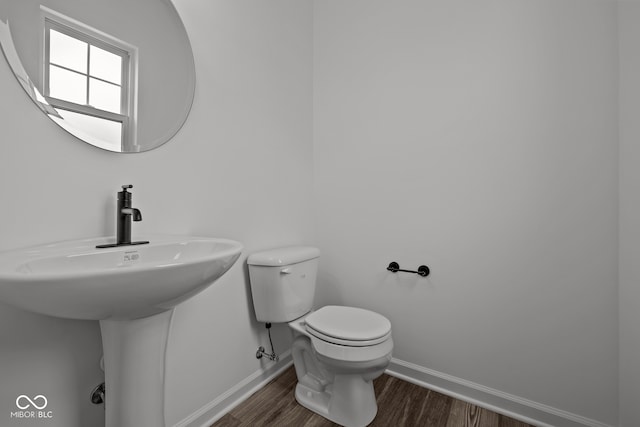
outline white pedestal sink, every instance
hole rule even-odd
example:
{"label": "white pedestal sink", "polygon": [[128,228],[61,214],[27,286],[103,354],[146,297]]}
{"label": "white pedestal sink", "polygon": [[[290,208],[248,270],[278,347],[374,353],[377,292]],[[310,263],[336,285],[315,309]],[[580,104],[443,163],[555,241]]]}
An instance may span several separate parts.
{"label": "white pedestal sink", "polygon": [[164,384],[166,348],[174,307],[209,286],[226,272],[237,260],[242,250],[241,243],[226,239],[182,236],[152,235],[143,237],[151,242],[146,245],[96,249],[96,245],[110,243],[110,237],[57,243],[0,253],[0,301],[33,312],[63,318],[99,320],[102,334],[105,368],[106,406],[106,427],[153,427],[164,426]]}

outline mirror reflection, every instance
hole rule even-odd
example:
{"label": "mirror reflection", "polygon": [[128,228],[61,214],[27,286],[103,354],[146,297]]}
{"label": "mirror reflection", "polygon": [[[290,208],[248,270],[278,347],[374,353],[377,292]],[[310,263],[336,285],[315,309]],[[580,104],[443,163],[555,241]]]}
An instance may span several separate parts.
{"label": "mirror reflection", "polygon": [[150,150],[166,142],[180,129],[190,110],[195,87],[195,72],[192,53],[187,34],[174,6],[167,0],[112,0],[106,3],[95,0],[23,0],[0,3],[0,44],[7,60],[22,87],[45,114],[77,138],[103,149],[119,152],[136,152]]}

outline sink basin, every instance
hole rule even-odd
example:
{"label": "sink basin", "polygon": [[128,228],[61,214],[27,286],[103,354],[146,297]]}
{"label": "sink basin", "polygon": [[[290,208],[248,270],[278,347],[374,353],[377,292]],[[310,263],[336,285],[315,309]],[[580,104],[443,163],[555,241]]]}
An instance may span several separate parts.
{"label": "sink basin", "polygon": [[99,320],[102,335],[106,392],[105,397],[105,427],[156,427],[166,425],[164,413],[164,399],[166,355],[174,310],[176,305],[203,290],[224,274],[240,256],[242,245],[232,240],[216,238],[160,235],[145,236],[150,244],[102,249],[96,249],[96,245],[111,243],[112,238],[100,238],[56,243],[0,253],[0,301],[33,312],[62,318]]}
{"label": "sink basin", "polygon": [[113,239],[101,238],[56,243],[0,253],[0,301],[33,312],[64,318],[97,320],[108,319],[135,319],[145,317],[168,310],[204,289],[221,276],[233,265],[241,253],[242,245],[232,240],[216,238],[157,235],[144,236],[151,243],[144,245],[97,249],[96,245],[108,243]]}

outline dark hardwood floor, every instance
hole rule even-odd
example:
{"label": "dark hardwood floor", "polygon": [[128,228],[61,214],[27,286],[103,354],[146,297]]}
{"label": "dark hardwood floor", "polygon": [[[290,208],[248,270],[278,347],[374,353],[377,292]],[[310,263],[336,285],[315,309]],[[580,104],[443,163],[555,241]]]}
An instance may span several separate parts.
{"label": "dark hardwood floor", "polygon": [[[378,405],[378,414],[370,426],[385,427],[524,427],[534,427],[527,424],[430,390],[415,385],[391,376],[384,374],[373,382]],[[337,425],[297,404],[294,395],[294,389],[297,381],[293,365],[283,373],[215,423],[211,427],[277,426],[314,427],[324,427]]]}

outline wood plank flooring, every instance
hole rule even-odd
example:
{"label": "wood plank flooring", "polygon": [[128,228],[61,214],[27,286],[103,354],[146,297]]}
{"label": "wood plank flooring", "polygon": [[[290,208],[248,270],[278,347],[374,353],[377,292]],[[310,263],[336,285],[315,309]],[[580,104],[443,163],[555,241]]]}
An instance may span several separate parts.
{"label": "wood plank flooring", "polygon": [[[534,427],[527,424],[430,390],[415,385],[391,376],[384,374],[373,382],[378,405],[378,414],[370,426],[380,427]],[[279,427],[283,426],[302,427],[328,427],[337,425],[299,405],[295,400],[294,391],[297,380],[293,365],[283,373],[215,423],[210,427]]]}

